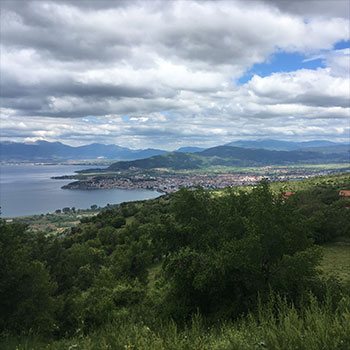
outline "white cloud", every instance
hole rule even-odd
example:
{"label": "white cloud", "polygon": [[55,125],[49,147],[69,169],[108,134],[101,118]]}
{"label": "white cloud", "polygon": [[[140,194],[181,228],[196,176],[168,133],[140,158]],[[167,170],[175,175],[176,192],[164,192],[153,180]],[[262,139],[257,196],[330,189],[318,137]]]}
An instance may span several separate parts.
{"label": "white cloud", "polygon": [[[349,110],[349,49],[333,51],[333,45],[342,40],[349,40],[349,19],[343,16],[344,2],[340,1],[330,11],[332,1],[325,1],[317,10],[306,4],[290,5],[273,1],[175,1],[165,4],[157,1],[137,1],[121,2],[114,6],[107,2],[49,1],[28,1],[24,3],[2,1],[1,86],[2,97],[1,130],[3,137],[18,139],[38,137],[75,143],[98,140],[132,146],[152,146],[182,143],[215,144],[237,136],[292,135],[308,136],[329,135],[343,139],[347,137]],[[274,52],[297,52],[313,57],[322,57],[326,67],[313,70],[301,69],[291,72],[277,72],[265,77],[256,75],[243,86],[236,86],[234,82],[254,64],[266,62]],[[92,123],[90,116],[97,117]]]}

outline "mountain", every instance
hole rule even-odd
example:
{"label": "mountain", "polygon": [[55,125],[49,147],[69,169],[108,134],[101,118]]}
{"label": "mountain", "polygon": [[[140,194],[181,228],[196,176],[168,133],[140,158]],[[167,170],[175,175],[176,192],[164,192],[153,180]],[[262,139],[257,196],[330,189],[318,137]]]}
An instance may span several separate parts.
{"label": "mountain", "polygon": [[[334,145],[330,145],[326,147],[322,146],[314,147],[310,147],[302,149],[300,150],[305,151],[313,151],[322,153],[326,154],[337,153],[346,153],[350,154],[350,144],[338,144]],[[350,157],[349,160],[350,162]]]}
{"label": "mountain", "polygon": [[110,144],[108,145],[95,143],[82,146],[74,147],[58,142],[36,141],[38,142],[30,143],[0,142],[0,161],[38,161],[42,162],[55,161],[78,160],[108,159],[119,160],[132,160],[144,158],[167,153],[167,151],[156,149],[139,149],[135,150]]}
{"label": "mountain", "polygon": [[350,144],[337,143],[325,140],[317,140],[302,142],[284,141],[269,139],[263,140],[247,140],[236,141],[226,144],[227,146],[231,146],[245,148],[262,149],[284,151],[288,151],[320,147],[324,148],[336,146],[345,146]]}
{"label": "mountain", "polygon": [[182,147],[178,149],[177,148],[176,152],[187,153],[195,153],[200,152],[204,150],[205,150],[205,148],[197,147]]}
{"label": "mountain", "polygon": [[[56,162],[72,160],[91,160],[102,159],[126,161],[131,161],[141,159],[141,167],[173,167],[177,169],[188,168],[190,162],[194,167],[199,166],[198,157],[202,157],[203,164],[231,165],[271,164],[275,162],[301,162],[329,159],[331,155],[335,155],[332,160],[346,161],[346,155],[349,162],[350,145],[319,140],[304,142],[296,142],[272,140],[257,140],[255,141],[236,141],[226,145],[205,149],[197,147],[181,147],[175,152],[170,153],[164,150],[150,148],[146,149],[131,149],[111,144],[102,144],[96,143],[75,147],[56,142],[39,141],[31,143],[0,142],[0,161],[47,162]],[[181,154],[187,154],[197,155],[197,157],[185,156],[181,158]],[[266,153],[266,151],[275,152],[298,152],[296,153]],[[161,158],[153,158],[162,155],[166,156]],[[212,156],[216,159],[208,159]],[[186,157],[190,158],[186,162]],[[180,164],[182,160],[184,164]]]}
{"label": "mountain", "polygon": [[226,146],[228,145],[210,148],[200,152],[190,154],[190,153],[173,152],[163,155],[127,162],[121,161],[113,164],[107,169],[113,171],[118,171],[131,169],[135,168],[140,169],[169,168],[176,170],[187,169],[194,169],[203,168],[209,166],[255,166],[278,165],[317,163],[324,163],[349,162],[349,152],[345,151],[341,153],[324,153],[320,152],[299,150],[293,151],[280,151],[261,149],[254,149]]}

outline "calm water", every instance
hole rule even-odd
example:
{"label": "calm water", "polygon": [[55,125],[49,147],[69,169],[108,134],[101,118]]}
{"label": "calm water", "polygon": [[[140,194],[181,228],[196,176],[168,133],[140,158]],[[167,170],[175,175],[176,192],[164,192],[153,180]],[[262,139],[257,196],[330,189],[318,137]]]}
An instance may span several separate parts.
{"label": "calm water", "polygon": [[117,204],[122,202],[154,198],[160,195],[158,192],[146,190],[126,190],[116,189],[84,191],[80,190],[64,190],[60,187],[74,180],[54,180],[50,177],[55,176],[74,174],[74,171],[89,168],[92,166],[52,165],[1,165],[0,170],[0,201],[2,217],[9,217],[31,215],[52,212],[57,209],[61,209],[64,207],[73,207],[83,209],[90,208],[91,205],[95,204],[102,207],[108,204]]}

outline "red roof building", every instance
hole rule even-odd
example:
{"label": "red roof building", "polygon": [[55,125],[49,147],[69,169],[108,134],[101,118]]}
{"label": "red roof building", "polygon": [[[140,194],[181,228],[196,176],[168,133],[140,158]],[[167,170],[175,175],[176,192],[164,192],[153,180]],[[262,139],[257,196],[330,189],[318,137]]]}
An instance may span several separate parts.
{"label": "red roof building", "polygon": [[294,192],[288,191],[284,192],[282,193],[284,194],[282,194],[284,198],[288,198],[292,196],[293,194],[294,196]]}
{"label": "red roof building", "polygon": [[350,197],[350,190],[340,190],[339,192],[339,196],[344,197]]}

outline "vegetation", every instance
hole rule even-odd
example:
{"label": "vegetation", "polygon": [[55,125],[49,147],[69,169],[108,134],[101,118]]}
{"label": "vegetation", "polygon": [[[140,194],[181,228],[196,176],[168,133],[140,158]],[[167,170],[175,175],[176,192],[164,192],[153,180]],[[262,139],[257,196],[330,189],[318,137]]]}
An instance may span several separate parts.
{"label": "vegetation", "polygon": [[186,327],[181,328],[174,322],[163,323],[156,326],[148,325],[139,322],[133,323],[129,321],[122,323],[112,323],[96,331],[84,336],[78,334],[72,338],[51,341],[49,344],[38,337],[25,337],[20,338],[6,337],[2,345],[2,349],[35,350],[47,349],[54,350],[79,349],[90,350],[117,349],[178,350],[229,350],[233,349],[244,350],[269,349],[271,350],[290,349],[308,350],[331,349],[347,350],[349,346],[350,323],[349,300],[344,300],[335,311],[328,305],[320,307],[314,300],[301,312],[279,299],[272,301],[264,307],[260,306],[257,313],[247,315],[244,319],[234,322],[225,322],[217,326],[208,325],[198,314],[194,316]]}
{"label": "vegetation", "polygon": [[85,218],[93,216],[98,214],[102,209],[95,206],[91,209],[84,209],[70,210],[65,212],[62,210],[58,209],[53,213],[49,213],[45,214],[28,216],[24,217],[19,217],[12,219],[6,220],[9,222],[14,222],[23,224],[26,226],[26,230],[35,233],[41,232],[45,232],[46,235],[49,234],[53,235],[62,234],[66,231],[68,231],[73,227],[78,225]]}
{"label": "vegetation", "polygon": [[227,146],[218,146],[195,153],[186,153],[174,152],[163,155],[159,155],[144,159],[140,159],[132,161],[120,161],[110,165],[107,171],[124,171],[133,168],[138,168],[146,170],[158,168],[166,168],[175,170],[194,169],[205,168],[215,166],[236,167],[234,166],[243,167],[273,165],[304,164],[311,163],[315,164],[324,163],[348,163],[349,156],[348,153],[348,147],[341,152],[328,154],[323,152],[299,150],[287,151],[280,151],[260,149],[252,149]]}
{"label": "vegetation", "polygon": [[350,286],[350,241],[340,241],[333,243],[329,243],[323,246],[323,258],[321,263],[321,267],[325,274],[329,276],[335,276],[345,282],[348,282]]}
{"label": "vegetation", "polygon": [[[350,345],[350,301],[346,250],[342,257],[331,250],[345,245],[334,245],[336,241],[346,242],[350,237],[350,220],[349,199],[339,197],[339,189],[349,188],[349,177],[345,176],[314,186],[310,183],[287,199],[283,194],[283,189],[272,188],[265,180],[250,191],[243,189],[227,189],[219,195],[205,190],[181,190],[173,195],[143,202],[125,203],[101,212],[94,216],[82,218],[80,224],[68,231],[54,235],[43,232],[29,232],[24,224],[0,222],[0,328],[3,338],[0,347],[6,349],[173,349],[348,349]],[[341,266],[339,279],[329,265],[334,264],[334,255]],[[322,250],[327,252],[322,259]]]}

